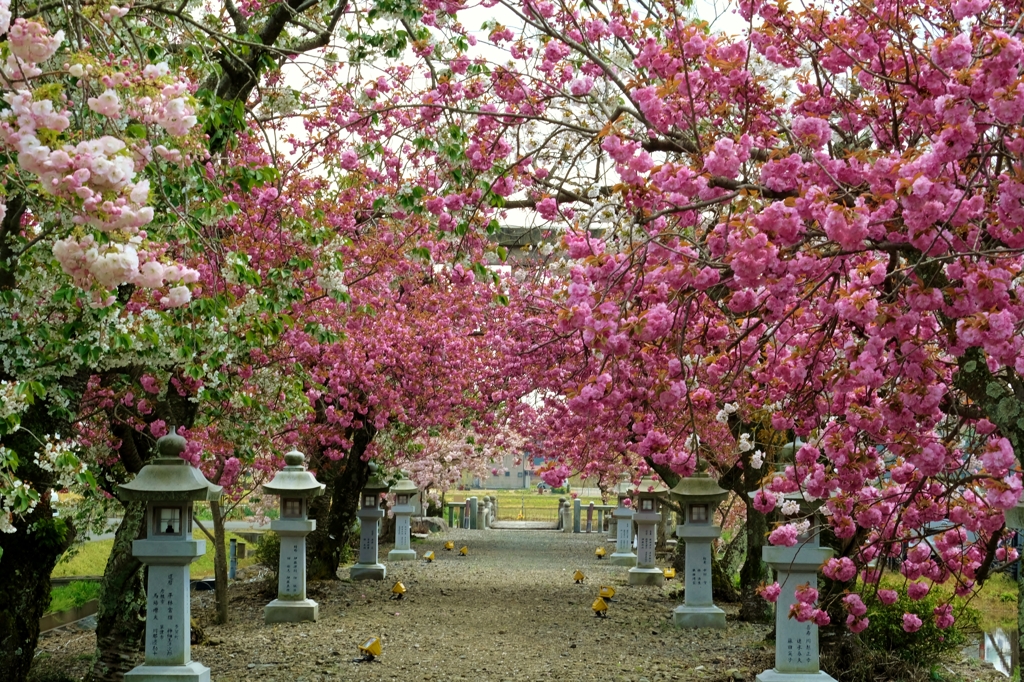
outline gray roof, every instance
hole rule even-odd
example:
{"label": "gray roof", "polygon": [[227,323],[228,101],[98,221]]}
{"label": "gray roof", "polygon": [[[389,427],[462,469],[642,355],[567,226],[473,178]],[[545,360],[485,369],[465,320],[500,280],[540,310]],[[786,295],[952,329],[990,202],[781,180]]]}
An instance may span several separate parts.
{"label": "gray roof", "polygon": [[684,503],[719,503],[727,497],[729,492],[721,488],[715,479],[704,473],[697,473],[689,477],[682,478],[670,492],[673,497]]}
{"label": "gray roof", "polygon": [[325,484],[318,482],[312,474],[304,468],[304,454],[294,449],[285,455],[286,466],[276,474],[272,480],[262,486],[263,494],[291,497],[305,497],[310,498],[322,495],[325,489]]}
{"label": "gray roof", "polygon": [[123,498],[130,501],[142,501],[147,502],[165,500],[171,502],[200,501],[218,500],[222,493],[222,487],[210,483],[201,472],[180,456],[188,442],[172,428],[170,433],[157,440],[156,447],[159,456],[144,467],[130,483],[119,486]]}

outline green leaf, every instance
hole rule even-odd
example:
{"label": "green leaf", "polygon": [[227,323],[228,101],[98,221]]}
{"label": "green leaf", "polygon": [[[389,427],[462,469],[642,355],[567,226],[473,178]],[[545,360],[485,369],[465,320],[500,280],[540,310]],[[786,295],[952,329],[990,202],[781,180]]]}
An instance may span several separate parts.
{"label": "green leaf", "polygon": [[142,139],[146,137],[147,130],[144,125],[137,123],[129,124],[125,129],[125,133],[127,137],[137,139]]}

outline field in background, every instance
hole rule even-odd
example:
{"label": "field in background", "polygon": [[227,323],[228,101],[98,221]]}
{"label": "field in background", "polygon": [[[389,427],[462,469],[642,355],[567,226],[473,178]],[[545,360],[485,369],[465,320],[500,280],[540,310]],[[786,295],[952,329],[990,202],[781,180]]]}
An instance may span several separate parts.
{"label": "field in background", "polygon": [[[560,497],[571,499],[571,494],[562,494],[547,492],[540,494],[534,489],[500,490],[484,490],[469,490],[449,491],[445,497],[446,503],[464,503],[467,498],[474,496],[478,497],[494,495],[498,501],[498,520],[557,521],[558,501]],[[600,496],[580,496],[584,518],[587,506],[591,501],[598,505],[602,504]],[[614,505],[614,497],[609,502]]]}
{"label": "field in background", "polygon": [[[99,576],[103,574],[114,540],[101,540],[86,543],[78,547],[76,552],[67,560],[62,559],[57,565],[52,573],[53,577],[74,576]],[[214,576],[214,546],[202,532],[197,530],[192,534],[195,540],[206,540],[206,554],[191,564],[191,578],[202,578]],[[244,567],[253,564],[255,560],[250,556],[238,561],[238,567]],[[245,540],[230,532],[225,534],[227,543],[233,537],[244,544]],[[248,546],[250,553],[255,547]]]}

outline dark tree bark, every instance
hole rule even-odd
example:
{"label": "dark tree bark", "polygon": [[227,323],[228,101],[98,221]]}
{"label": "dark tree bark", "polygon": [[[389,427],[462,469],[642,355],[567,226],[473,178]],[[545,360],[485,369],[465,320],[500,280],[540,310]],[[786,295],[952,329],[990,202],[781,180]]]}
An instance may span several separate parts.
{"label": "dark tree bark", "polygon": [[739,619],[746,622],[769,623],[773,621],[773,606],[757,594],[757,589],[762,583],[771,582],[771,569],[762,559],[762,551],[768,531],[768,520],[766,516],[755,509],[748,493],[759,488],[761,472],[748,466],[738,478],[739,490],[735,490],[744,503],[746,512],[746,554],[740,572],[740,606]]}
{"label": "dark tree bark", "polygon": [[33,659],[39,634],[39,620],[50,602],[50,575],[58,559],[73,542],[75,535],[74,526],[67,520],[53,517],[48,495],[44,495],[35,509],[26,518],[15,521],[16,533],[0,533],[0,632],[0,680],[7,682],[23,682],[28,675]]}
{"label": "dark tree bark", "polygon": [[377,430],[368,424],[350,435],[353,444],[351,449],[343,459],[331,460],[319,452],[312,461],[318,480],[326,485],[324,495],[313,499],[310,509],[310,518],[316,519],[317,527],[307,538],[307,575],[309,580],[338,580],[337,573],[344,551],[351,537],[361,492],[369,477],[369,464],[361,459]]}
{"label": "dark tree bark", "polygon": [[714,600],[721,603],[736,603],[741,601],[741,594],[736,588],[732,579],[723,563],[716,554],[712,554],[712,592]]}
{"label": "dark tree bark", "polygon": [[145,503],[133,502],[125,505],[122,521],[115,534],[114,546],[104,572],[97,622],[97,656],[86,682],[122,682],[126,671],[133,667],[142,645],[146,599],[143,576],[143,565],[131,553],[132,540],[146,538]]}
{"label": "dark tree bark", "polygon": [[[15,533],[0,533],[0,658],[0,680],[7,682],[22,682],[29,671],[39,635],[39,620],[50,602],[50,575],[57,561],[74,540],[77,531],[70,520],[53,518],[49,500],[51,488],[56,484],[52,473],[37,466],[35,454],[41,446],[35,434],[71,433],[70,415],[78,408],[74,401],[66,407],[54,405],[49,400],[37,399],[21,416],[21,429],[4,435],[1,444],[17,453],[20,461],[15,474],[40,495],[37,507],[24,517],[14,519]],[[71,395],[81,397],[89,375],[84,371],[64,378],[64,385]],[[0,379],[10,378],[0,372]]]}

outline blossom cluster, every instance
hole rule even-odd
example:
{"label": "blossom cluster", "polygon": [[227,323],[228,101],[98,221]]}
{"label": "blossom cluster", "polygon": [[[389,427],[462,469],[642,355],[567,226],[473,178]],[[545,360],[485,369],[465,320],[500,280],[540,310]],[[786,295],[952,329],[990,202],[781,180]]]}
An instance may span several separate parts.
{"label": "blossom cluster", "polygon": [[[60,31],[53,35],[42,21],[18,18],[7,33],[11,52],[4,69],[11,88],[1,96],[8,107],[0,112],[0,143],[17,156],[18,168],[36,177],[41,190],[68,208],[74,231],[54,242],[53,253],[63,270],[82,288],[94,288],[95,301],[103,306],[113,299],[103,293],[127,282],[155,290],[172,284],[160,302],[170,308],[189,302],[191,293],[185,285],[198,279],[198,272],[161,259],[162,248],[143,229],[154,220],[149,181],[140,177],[156,151],[164,159],[181,159],[181,154],[162,145],[153,148],[145,138],[102,135],[88,138],[88,130],[71,130],[72,108],[79,97],[86,111],[94,115],[96,130],[109,130],[108,122],[123,130],[131,121],[157,127],[175,139],[187,135],[197,122],[186,82],[172,75],[167,64],[151,64],[139,69],[131,62],[113,62],[104,66],[70,56],[61,69],[66,75],[57,91],[41,67],[55,61],[64,37]],[[9,0],[0,0],[0,16],[9,15]]]}

